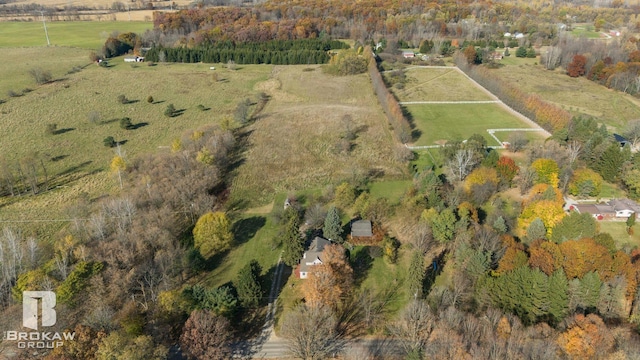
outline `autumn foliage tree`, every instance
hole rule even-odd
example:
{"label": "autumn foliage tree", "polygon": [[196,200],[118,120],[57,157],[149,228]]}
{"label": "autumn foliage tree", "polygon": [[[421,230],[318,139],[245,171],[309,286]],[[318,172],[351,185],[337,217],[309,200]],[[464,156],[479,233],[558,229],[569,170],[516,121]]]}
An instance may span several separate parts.
{"label": "autumn foliage tree", "polygon": [[603,180],[602,176],[596,172],[588,168],[582,168],[575,171],[569,184],[569,193],[572,195],[581,197],[594,196],[598,196],[601,191]]}
{"label": "autumn foliage tree", "polygon": [[571,62],[567,66],[567,74],[571,77],[577,77],[585,75],[585,68],[587,61],[587,59],[584,55],[578,54],[573,57]]}
{"label": "autumn foliage tree", "polygon": [[219,211],[215,212],[209,212],[201,216],[198,220],[193,230],[194,241],[194,245],[204,257],[209,257],[226,250],[230,249],[233,239],[233,235],[231,231],[231,224],[227,216],[224,212]]}
{"label": "autumn foliage tree", "polygon": [[569,359],[587,359],[598,358],[606,354],[610,354],[615,342],[614,338],[610,331],[608,330],[600,317],[594,314],[585,315],[576,314],[565,331],[558,336],[557,343]]}
{"label": "autumn foliage tree", "polygon": [[353,283],[353,270],[350,265],[345,253],[345,249],[339,245],[327,245],[323,251],[321,257],[322,264],[313,266],[308,278],[303,284],[302,290],[307,304],[313,307],[320,306],[327,306],[335,309],[339,304],[341,299],[343,299],[350,293]]}
{"label": "autumn foliage tree", "polygon": [[559,181],[559,169],[558,165],[555,160],[551,159],[542,158],[534,161],[531,165],[532,169],[534,169],[536,176],[536,184],[547,184],[557,188]]}
{"label": "autumn foliage tree", "polygon": [[501,180],[508,185],[511,185],[513,179],[518,172],[519,168],[516,164],[514,160],[508,157],[502,156],[498,159],[498,161],[495,168]]}
{"label": "autumn foliage tree", "polygon": [[230,349],[231,335],[229,321],[224,317],[215,315],[208,310],[194,310],[186,321],[180,340],[180,343],[184,353],[190,359],[202,360],[209,359],[231,359],[231,347]]}

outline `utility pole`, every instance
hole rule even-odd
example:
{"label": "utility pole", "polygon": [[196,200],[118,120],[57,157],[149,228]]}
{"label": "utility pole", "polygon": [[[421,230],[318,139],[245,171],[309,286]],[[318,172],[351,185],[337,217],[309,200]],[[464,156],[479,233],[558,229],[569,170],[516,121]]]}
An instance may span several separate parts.
{"label": "utility pole", "polygon": [[44,11],[40,11],[41,13],[44,29],[47,41],[47,45],[50,46],[50,41],[48,35],[48,33],[46,25],[45,18],[43,12]]}

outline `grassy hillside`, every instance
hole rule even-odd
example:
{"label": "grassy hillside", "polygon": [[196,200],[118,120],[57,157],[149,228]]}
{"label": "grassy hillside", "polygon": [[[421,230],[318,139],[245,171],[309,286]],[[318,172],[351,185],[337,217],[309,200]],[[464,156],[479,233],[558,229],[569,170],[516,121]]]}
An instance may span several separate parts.
{"label": "grassy hillside", "polygon": [[[101,48],[108,36],[115,31],[140,33],[153,28],[153,22],[135,21],[59,21],[46,23],[51,46],[64,46],[88,49],[96,49]],[[0,38],[0,48],[13,47],[47,46],[47,42],[42,22],[36,21],[32,22],[0,22],[0,34],[4,34]]]}
{"label": "grassy hillside", "polygon": [[[10,99],[0,106],[4,135],[0,150],[6,160],[14,163],[28,156],[42,158],[50,175],[56,178],[54,191],[34,197],[0,198],[0,217],[4,219],[66,218],[66,210],[82,196],[94,199],[117,188],[116,180],[106,171],[115,151],[103,145],[103,139],[110,135],[122,143],[128,160],[149,152],[167,151],[171,141],[187,130],[193,130],[232,115],[237,103],[244,98],[255,96],[254,83],[267,79],[272,66],[245,66],[235,71],[216,69],[220,81],[214,81],[208,65],[196,64],[162,64],[155,66],[125,64],[121,59],[115,59],[111,68],[102,68],[92,65],[77,73],[67,75],[61,80],[42,86],[23,96]],[[172,118],[164,116],[164,111],[170,102],[182,113]],[[120,129],[119,119],[123,117],[129,117],[136,128],[131,130]],[[52,135],[46,133],[46,125],[56,123],[60,133]],[[131,101],[127,104],[120,104],[117,99],[122,93]],[[155,101],[152,105],[145,100],[152,95]],[[90,113],[98,114],[97,119],[90,121]],[[198,110],[197,105],[203,105],[207,111]],[[51,224],[48,229],[60,226]]]}
{"label": "grassy hillside", "polygon": [[35,81],[29,73],[30,69],[40,68],[46,71],[50,71],[54,79],[62,79],[68,76],[68,72],[74,67],[81,67],[86,66],[90,63],[88,50],[75,48],[61,47],[26,47],[22,48],[4,48],[0,50],[0,89],[0,98],[5,100],[9,97],[8,93],[10,90],[20,94],[25,88],[34,89],[36,85]]}
{"label": "grassy hillside", "polygon": [[494,70],[496,76],[520,88],[525,92],[538,94],[545,100],[556,104],[575,115],[582,115],[591,116],[606,124],[614,130],[623,126],[628,120],[640,118],[640,101],[630,95],[615,91],[581,77],[576,79],[568,76],[560,69],[553,71],[545,70],[541,65],[516,65],[507,66]]}

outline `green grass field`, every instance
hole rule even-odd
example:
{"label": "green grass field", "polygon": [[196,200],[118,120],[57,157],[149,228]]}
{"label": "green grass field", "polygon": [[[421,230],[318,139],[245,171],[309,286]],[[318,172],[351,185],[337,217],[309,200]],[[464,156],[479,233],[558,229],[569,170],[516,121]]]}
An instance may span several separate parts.
{"label": "green grass field", "polygon": [[529,126],[497,104],[456,104],[422,105],[406,105],[413,118],[414,125],[421,133],[414,145],[418,146],[442,144],[448,140],[458,139],[463,140],[474,134],[479,134],[487,139],[488,144],[494,145],[495,140],[485,131],[490,128],[528,128]]}
{"label": "green grass field", "polygon": [[370,191],[371,197],[375,199],[380,198],[384,198],[388,199],[391,204],[399,203],[401,199],[404,195],[407,189],[411,186],[412,182],[411,180],[389,180],[385,181],[375,182],[370,185]]}
{"label": "green grass field", "polygon": [[233,247],[216,265],[215,269],[207,274],[201,283],[208,287],[217,287],[235,279],[240,269],[253,260],[257,260],[260,264],[263,270],[263,274],[272,274],[279,257],[281,250],[273,246],[273,240],[278,234],[279,229],[278,225],[273,223],[271,215],[262,215],[246,214],[239,218],[234,225],[235,240],[238,245]]}
{"label": "green grass field", "polygon": [[[428,69],[422,68],[410,68],[405,72],[406,82],[403,89],[398,89],[394,87],[391,89],[400,101],[466,101],[495,100],[481,89],[475,86],[462,74],[454,68],[449,69],[433,68]],[[385,75],[389,76],[387,72]]]}
{"label": "green grass field", "polygon": [[[366,74],[340,77],[324,74],[319,66],[276,66],[267,80],[256,84],[254,88],[271,96],[259,120],[249,127],[251,148],[246,152],[246,160],[238,169],[232,185],[232,199],[245,201],[254,206],[271,202],[277,193],[298,192],[305,189],[320,188],[352,178],[354,174],[367,174],[374,169],[396,180],[406,175],[406,167],[392,156],[394,144],[389,128],[370,86],[369,79]],[[346,129],[345,116],[351,116],[350,126],[356,131],[356,137],[349,151],[342,151],[336,147]]]}
{"label": "green grass field", "polygon": [[[120,57],[110,62],[114,65],[106,69],[92,65],[77,73],[67,75],[61,80],[36,88],[31,92],[0,105],[4,134],[0,147],[4,158],[11,163],[33,154],[43,159],[49,174],[56,178],[54,190],[34,197],[7,197],[0,199],[0,217],[8,220],[66,218],[65,209],[74,204],[82,193],[92,199],[118,191],[117,182],[106,170],[115,152],[103,145],[103,138],[111,135],[118,141],[126,141],[122,147],[129,162],[142,154],[168,150],[172,140],[179,137],[186,131],[216,123],[225,117],[232,117],[237,103],[242,99],[256,96],[255,83],[266,79],[273,66],[244,66],[234,72],[223,68],[216,70],[221,81],[213,81],[208,64],[162,64],[155,66],[125,64]],[[120,129],[118,119],[128,116],[138,128],[134,130]],[[162,115],[169,102],[183,113],[172,118]],[[46,125],[54,122],[62,132],[54,135],[45,134]],[[36,230],[31,226],[25,227],[25,231],[52,234],[52,225],[46,230]],[[132,102],[123,105],[116,100],[121,93]],[[88,114],[92,112],[100,114],[97,123],[90,122]],[[150,94],[156,102],[151,104],[146,101]],[[196,109],[201,104],[210,110],[204,111]]]}
{"label": "green grass field", "polygon": [[[0,50],[0,92],[0,99],[8,100],[10,90],[20,94],[26,88],[35,89],[37,86],[29,71],[35,68],[40,68],[46,71],[50,71],[54,79],[62,79],[68,76],[68,72],[74,67],[81,67],[86,66],[90,63],[88,50],[75,48],[61,47],[26,47],[24,48],[4,48]],[[0,111],[2,111],[2,105],[0,105]],[[5,23],[0,22],[0,26]]]}
{"label": "green grass field", "polygon": [[626,223],[623,221],[597,221],[600,228],[600,232],[608,233],[612,236],[616,243],[618,249],[622,249],[623,247],[627,247],[631,249],[640,246],[640,226],[634,226],[635,234],[633,235],[628,235],[626,228]]}
{"label": "green grass field", "polygon": [[572,30],[571,29],[571,34],[576,37],[585,37],[589,39],[597,39],[604,38],[604,37],[600,32],[596,32],[594,29],[593,25],[585,25],[583,26],[574,26]]}
{"label": "green grass field", "polygon": [[533,65],[539,62],[539,58],[520,58],[515,56],[515,51],[516,53],[517,48],[509,48],[510,56],[506,57],[503,57],[503,59],[498,61],[499,64],[506,65]]}
{"label": "green grass field", "polygon": [[[101,48],[110,34],[116,31],[121,33],[128,32],[142,33],[153,28],[153,22],[133,21],[59,21],[55,22],[47,22],[47,29],[51,45],[58,46],[75,47],[94,50]],[[34,47],[47,46],[47,42],[42,21],[32,22],[0,22],[0,48],[15,47]]]}
{"label": "green grass field", "polygon": [[604,123],[614,131],[622,127],[629,120],[640,118],[640,101],[630,95],[609,89],[585,78],[572,78],[568,76],[560,69],[553,71],[546,70],[540,65],[528,65],[520,64],[512,66],[505,66],[493,71],[496,76],[528,93],[538,94],[545,100],[553,103],[576,115],[581,115],[593,117]]}

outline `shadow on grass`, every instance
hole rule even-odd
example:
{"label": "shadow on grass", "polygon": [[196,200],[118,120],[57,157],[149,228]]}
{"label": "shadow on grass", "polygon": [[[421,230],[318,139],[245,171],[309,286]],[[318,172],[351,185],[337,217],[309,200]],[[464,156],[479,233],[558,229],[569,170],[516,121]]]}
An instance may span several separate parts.
{"label": "shadow on grass", "polygon": [[242,244],[248,241],[253,238],[260,229],[265,226],[266,222],[266,218],[261,216],[253,216],[248,218],[242,219],[238,221],[233,225],[232,230],[235,240],[236,245]]}
{"label": "shadow on grass", "polygon": [[135,124],[134,124],[129,127],[129,129],[134,130],[135,130],[142,127],[149,125],[149,123],[147,122],[143,122]]}
{"label": "shadow on grass", "polygon": [[123,145],[127,143],[129,141],[127,140],[121,140],[115,143],[118,145]]}
{"label": "shadow on grass", "polygon": [[75,130],[75,128],[61,128],[63,129],[58,129],[52,133],[55,135],[64,134],[64,133],[69,132]]}
{"label": "shadow on grass", "polygon": [[155,101],[151,103],[153,104],[161,104],[167,102],[164,100],[159,100],[161,101]]}
{"label": "shadow on grass", "polygon": [[445,250],[442,252],[433,259],[431,264],[427,268],[426,274],[423,283],[423,293],[428,294],[433,286],[435,282],[437,276],[443,271],[445,263],[444,258],[448,251]]}
{"label": "shadow on grass", "polygon": [[68,157],[70,155],[60,155],[53,157],[50,159],[52,162],[56,162],[64,159]]}
{"label": "shadow on grass", "polygon": [[98,124],[100,125],[104,125],[120,121],[120,118],[114,118],[112,119],[99,121]]}
{"label": "shadow on grass", "polygon": [[369,246],[365,246],[360,248],[354,253],[350,256],[350,260],[354,275],[354,285],[357,287],[367,278],[369,270],[372,268],[373,260],[369,253]]}
{"label": "shadow on grass", "polygon": [[73,173],[91,164],[93,162],[90,160],[85,162],[84,162],[77,165],[69,168],[60,173],[59,176],[62,176]]}

